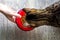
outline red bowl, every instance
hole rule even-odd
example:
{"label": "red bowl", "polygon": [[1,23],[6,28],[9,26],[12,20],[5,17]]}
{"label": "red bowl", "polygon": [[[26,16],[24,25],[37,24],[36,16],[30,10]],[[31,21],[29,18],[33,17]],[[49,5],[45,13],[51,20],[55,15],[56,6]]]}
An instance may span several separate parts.
{"label": "red bowl", "polygon": [[18,14],[22,16],[21,18],[16,17],[16,21],[15,21],[17,25],[21,30],[26,31],[30,31],[34,28],[30,26],[30,25],[26,27],[23,25],[22,20],[21,22],[23,15],[24,17],[26,13],[22,10],[19,10]]}

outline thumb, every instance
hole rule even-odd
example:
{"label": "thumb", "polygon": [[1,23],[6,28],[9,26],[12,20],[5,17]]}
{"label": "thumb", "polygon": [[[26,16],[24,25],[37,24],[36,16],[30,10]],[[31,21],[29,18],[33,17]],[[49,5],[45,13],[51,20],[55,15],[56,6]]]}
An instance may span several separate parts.
{"label": "thumb", "polygon": [[21,18],[21,15],[20,15],[16,13],[16,14],[13,15],[13,16]]}

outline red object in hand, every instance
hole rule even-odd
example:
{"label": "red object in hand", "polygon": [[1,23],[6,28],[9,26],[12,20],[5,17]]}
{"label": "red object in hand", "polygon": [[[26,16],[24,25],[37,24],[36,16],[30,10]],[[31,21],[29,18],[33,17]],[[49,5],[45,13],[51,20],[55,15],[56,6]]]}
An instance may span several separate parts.
{"label": "red object in hand", "polygon": [[19,28],[24,31],[30,31],[34,28],[30,26],[30,25],[26,27],[23,25],[22,21],[21,21],[23,16],[25,16],[26,13],[22,10],[21,10],[17,13],[22,16],[21,18],[16,17],[16,23]]}

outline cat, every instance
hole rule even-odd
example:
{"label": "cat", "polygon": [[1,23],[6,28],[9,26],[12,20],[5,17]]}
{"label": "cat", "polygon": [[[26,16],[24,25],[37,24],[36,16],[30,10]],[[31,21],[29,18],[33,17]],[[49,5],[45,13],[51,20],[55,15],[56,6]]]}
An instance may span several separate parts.
{"label": "cat", "polygon": [[29,8],[23,8],[24,12],[25,10],[26,15],[23,19],[28,22],[31,26],[36,27],[44,25],[48,25],[58,27],[60,27],[60,1],[57,2],[53,4],[48,7],[44,8],[46,9],[41,9]]}

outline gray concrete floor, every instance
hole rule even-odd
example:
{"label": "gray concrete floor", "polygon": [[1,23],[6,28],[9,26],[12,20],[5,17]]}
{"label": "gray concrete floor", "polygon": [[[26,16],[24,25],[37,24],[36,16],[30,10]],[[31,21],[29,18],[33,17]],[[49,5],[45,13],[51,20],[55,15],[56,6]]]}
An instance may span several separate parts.
{"label": "gray concrete floor", "polygon": [[[56,27],[46,26],[41,26],[37,28],[34,29],[34,30],[27,32],[20,30],[17,26],[17,25],[9,21],[4,15],[0,13],[0,40],[60,40],[60,28]],[[12,7],[13,8],[15,8],[13,9],[17,11],[22,8],[23,8],[25,4],[27,1],[28,0],[0,0],[0,2]],[[46,7],[47,6],[57,1],[58,0],[38,0],[39,3],[43,5],[40,5],[40,8]]]}

